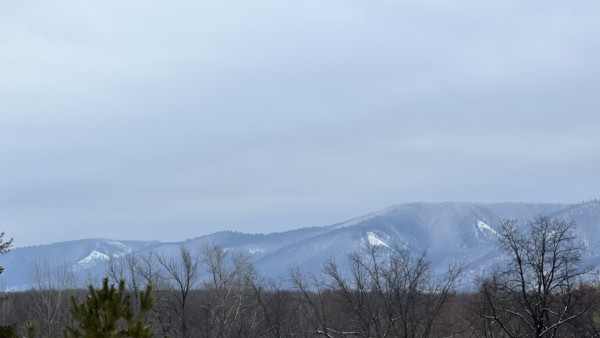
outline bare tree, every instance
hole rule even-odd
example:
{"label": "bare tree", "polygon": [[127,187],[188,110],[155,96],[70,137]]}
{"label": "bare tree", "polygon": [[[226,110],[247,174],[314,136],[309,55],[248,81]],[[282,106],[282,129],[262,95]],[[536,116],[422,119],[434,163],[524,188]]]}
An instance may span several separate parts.
{"label": "bare tree", "polygon": [[[200,278],[199,271],[199,266],[200,260],[198,255],[185,246],[181,246],[179,252],[177,259],[173,258],[168,258],[163,255],[158,256],[158,262],[164,272],[166,282],[166,291],[169,297],[163,297],[159,300],[177,314],[178,328],[179,337],[185,338],[189,337],[188,308],[188,304],[190,292],[197,284]],[[172,318],[163,318],[162,321],[167,329],[166,320],[171,320]]]}
{"label": "bare tree", "polygon": [[440,315],[452,294],[463,268],[451,265],[443,278],[433,278],[425,253],[413,258],[408,250],[386,249],[387,253],[383,253],[380,247],[368,245],[363,252],[356,252],[348,256],[348,273],[343,273],[337,264],[331,261],[325,265],[324,273],[331,279],[330,288],[340,296],[346,306],[346,311],[352,320],[350,328],[353,335],[365,337],[425,337],[440,336],[442,329],[449,326],[439,324]]}
{"label": "bare tree", "polygon": [[[5,233],[1,231],[0,236],[0,254],[4,254],[8,252],[12,246],[13,240],[11,237],[9,240],[4,240]],[[1,265],[0,268],[0,275],[4,270],[4,269]]]}
{"label": "bare tree", "polygon": [[547,217],[539,217],[527,225],[526,230],[522,229],[515,220],[505,220],[500,223],[499,244],[508,258],[507,266],[494,272],[492,276],[481,281],[480,292],[483,304],[480,315],[498,329],[510,337],[561,337],[561,328],[577,319],[597,304],[598,296],[586,293],[584,279],[591,269],[580,267],[582,245],[574,234],[575,221],[553,220]]}
{"label": "bare tree", "polygon": [[250,256],[226,250],[217,245],[207,245],[202,248],[203,261],[208,273],[203,281],[203,285],[208,294],[208,301],[203,306],[208,314],[210,328],[207,328],[210,337],[227,337],[240,336],[244,332],[251,331],[256,322],[251,319],[259,309],[250,305],[251,285],[251,279],[255,270],[250,262]]}
{"label": "bare tree", "polygon": [[160,268],[160,264],[158,261],[158,255],[151,251],[147,253],[137,256],[136,271],[143,283],[152,285],[155,287],[162,287],[165,283],[165,277]]}
{"label": "bare tree", "polygon": [[57,259],[52,264],[43,258],[38,258],[33,261],[31,276],[31,280],[33,288],[29,294],[31,298],[32,309],[36,316],[39,322],[39,331],[42,336],[55,337],[61,335],[62,327],[68,318],[68,298],[71,290],[77,288],[77,280],[71,268],[64,260]]}
{"label": "bare tree", "polygon": [[140,278],[140,271],[138,259],[133,253],[129,253],[117,257],[111,256],[107,262],[106,270],[110,282],[117,284],[122,280],[130,281],[127,287],[128,291],[132,293],[136,301],[138,300],[138,296],[141,287],[144,287],[152,283],[148,283],[144,286],[140,286],[141,281]]}
{"label": "bare tree", "polygon": [[251,281],[251,285],[253,293],[253,298],[257,305],[260,312],[261,327],[258,332],[260,337],[266,337],[268,336],[276,338],[291,336],[293,331],[290,327],[291,322],[297,322],[297,316],[295,303],[289,290],[285,290],[279,285],[272,281],[268,281],[259,277],[255,272]]}
{"label": "bare tree", "polygon": [[290,270],[290,279],[292,284],[298,292],[297,302],[299,316],[298,321],[300,322],[299,329],[305,331],[300,333],[310,336],[322,336],[332,338],[341,334],[336,328],[333,320],[329,317],[330,297],[332,294],[328,289],[326,284],[321,276],[311,274],[307,277],[297,268]]}
{"label": "bare tree", "polygon": [[384,289],[382,285],[383,281],[381,274],[379,260],[376,247],[372,246],[367,249],[369,256],[368,262],[358,253],[348,254],[348,271],[344,273],[336,262],[330,260],[325,264],[324,273],[331,279],[329,287],[336,293],[340,295],[345,307],[346,313],[351,317],[350,328],[354,335],[364,337],[385,337],[389,332],[390,326],[386,325],[386,315],[381,296],[385,299]]}

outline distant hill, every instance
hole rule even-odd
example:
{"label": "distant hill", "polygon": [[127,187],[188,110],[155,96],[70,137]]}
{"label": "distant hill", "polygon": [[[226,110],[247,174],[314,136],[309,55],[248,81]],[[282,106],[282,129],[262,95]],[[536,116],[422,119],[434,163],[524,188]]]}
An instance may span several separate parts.
{"label": "distant hill", "polygon": [[176,243],[90,239],[19,248],[13,250],[0,258],[0,264],[6,268],[0,279],[2,289],[15,290],[30,288],[31,267],[36,259],[45,259],[50,262],[60,260],[72,269],[83,284],[91,280],[98,280],[106,274],[106,261],[111,257],[118,257],[129,253],[142,254],[152,251],[168,256],[176,255],[181,244],[193,250],[208,244],[216,244],[224,248],[253,255],[252,261],[261,276],[277,280],[285,280],[291,268],[297,267],[304,271],[319,272],[325,259],[331,258],[343,265],[348,253],[359,251],[368,243],[379,246],[384,250],[391,248],[407,248],[418,254],[426,250],[434,272],[442,274],[450,263],[460,263],[467,266],[463,284],[464,289],[472,287],[475,278],[487,273],[496,264],[502,261],[502,257],[496,245],[496,230],[501,219],[509,218],[516,219],[524,223],[542,215],[560,219],[574,219],[577,223],[577,232],[585,248],[584,264],[598,264],[600,260],[600,201],[596,200],[577,204],[548,204],[502,203],[491,204],[456,202],[438,203],[411,203],[392,206],[376,212],[333,225],[300,229],[278,233],[264,234],[249,234],[234,232],[220,232]]}

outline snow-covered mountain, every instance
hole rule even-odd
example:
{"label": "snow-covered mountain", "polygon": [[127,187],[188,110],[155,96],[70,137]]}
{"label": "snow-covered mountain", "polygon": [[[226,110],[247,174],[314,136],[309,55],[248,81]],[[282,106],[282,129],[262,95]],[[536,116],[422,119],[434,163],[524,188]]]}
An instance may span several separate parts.
{"label": "snow-covered mountain", "polygon": [[490,204],[455,202],[439,203],[414,203],[395,205],[374,213],[329,226],[306,228],[272,234],[247,234],[235,232],[220,232],[179,243],[171,243],[91,239],[15,249],[0,258],[0,263],[6,270],[0,277],[0,285],[6,289],[21,289],[30,287],[31,267],[35,259],[62,260],[74,271],[82,282],[99,279],[106,274],[106,261],[111,257],[117,257],[130,253],[143,254],[152,251],[166,256],[177,255],[179,247],[184,245],[194,251],[208,244],[216,244],[224,248],[252,255],[252,260],[259,273],[264,277],[285,280],[291,268],[297,267],[306,272],[316,272],[320,270],[324,261],[331,258],[343,265],[347,254],[361,249],[368,243],[383,248],[406,248],[418,254],[426,250],[434,272],[443,273],[449,264],[460,263],[468,267],[464,277],[464,286],[471,286],[474,278],[486,273],[503,258],[496,245],[497,234],[496,230],[501,219],[512,218],[525,223],[541,215],[562,219],[573,219],[578,223],[577,231],[586,249],[584,256],[585,265],[600,263],[600,201],[595,200],[578,204],[544,204],[502,203]]}
{"label": "snow-covered mountain", "polygon": [[104,239],[85,239],[73,241],[62,242],[45,245],[32,246],[13,249],[5,255],[0,256],[0,265],[6,269],[0,276],[0,288],[7,290],[21,290],[30,288],[34,272],[34,264],[41,266],[45,264],[50,267],[59,265],[69,267],[82,283],[94,277],[89,275],[90,270],[105,265],[107,260],[111,257],[117,257],[136,252],[160,244],[160,242],[128,241],[120,241]]}

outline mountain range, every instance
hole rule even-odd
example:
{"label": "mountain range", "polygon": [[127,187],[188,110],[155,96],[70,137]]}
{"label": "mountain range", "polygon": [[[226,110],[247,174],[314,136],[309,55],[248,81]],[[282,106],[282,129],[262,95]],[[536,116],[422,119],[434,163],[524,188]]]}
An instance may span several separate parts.
{"label": "mountain range", "polygon": [[378,246],[385,250],[393,248],[405,248],[416,254],[426,251],[434,274],[444,274],[449,264],[459,263],[466,267],[462,285],[464,289],[472,288],[476,278],[486,274],[497,264],[502,262],[503,256],[497,245],[497,229],[502,219],[516,219],[523,225],[539,216],[546,216],[557,219],[572,219],[577,223],[576,233],[583,245],[583,265],[598,265],[600,261],[600,199],[576,204],[520,203],[496,203],[492,204],[457,202],[433,203],[410,203],[395,205],[388,208],[329,226],[320,226],[267,234],[253,234],[225,231],[174,243],[154,241],[124,241],[104,239],[87,239],[43,245],[16,248],[0,257],[0,265],[6,269],[0,277],[0,287],[5,290],[25,290],[31,288],[34,262],[61,262],[73,272],[82,285],[91,281],[97,281],[106,275],[107,261],[112,257],[119,257],[128,254],[144,254],[154,252],[167,257],[177,255],[181,245],[193,250],[215,244],[225,249],[250,255],[253,263],[260,276],[278,281],[286,281],[291,268],[298,268],[305,272],[318,272],[326,259],[333,259],[343,266],[348,254],[359,251],[368,244]]}

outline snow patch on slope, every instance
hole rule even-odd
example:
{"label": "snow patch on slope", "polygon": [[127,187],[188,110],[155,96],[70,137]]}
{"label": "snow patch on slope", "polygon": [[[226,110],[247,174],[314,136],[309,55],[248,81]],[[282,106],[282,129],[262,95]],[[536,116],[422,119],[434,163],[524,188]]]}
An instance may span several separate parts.
{"label": "snow patch on slope", "polygon": [[477,223],[477,225],[480,231],[486,233],[486,232],[491,234],[496,237],[500,235],[492,228],[484,222],[480,220],[478,220]]}
{"label": "snow patch on slope", "polygon": [[93,250],[88,256],[81,260],[77,263],[78,266],[82,266],[89,265],[95,263],[99,261],[106,261],[110,259],[111,258],[107,255],[103,253]]}
{"label": "snow patch on slope", "polygon": [[261,247],[250,247],[248,250],[249,253],[251,254],[260,253],[264,253],[265,251],[265,249]]}
{"label": "snow patch on slope", "polygon": [[120,252],[116,253],[113,254],[113,257],[120,257],[125,255],[134,251],[134,249],[120,242],[116,241],[109,241],[108,244],[110,244],[116,247],[117,247]]}
{"label": "snow patch on slope", "polygon": [[389,248],[389,245],[384,241],[378,237],[375,233],[371,232],[367,232],[367,239],[368,243],[372,246],[384,246],[388,248]]}

